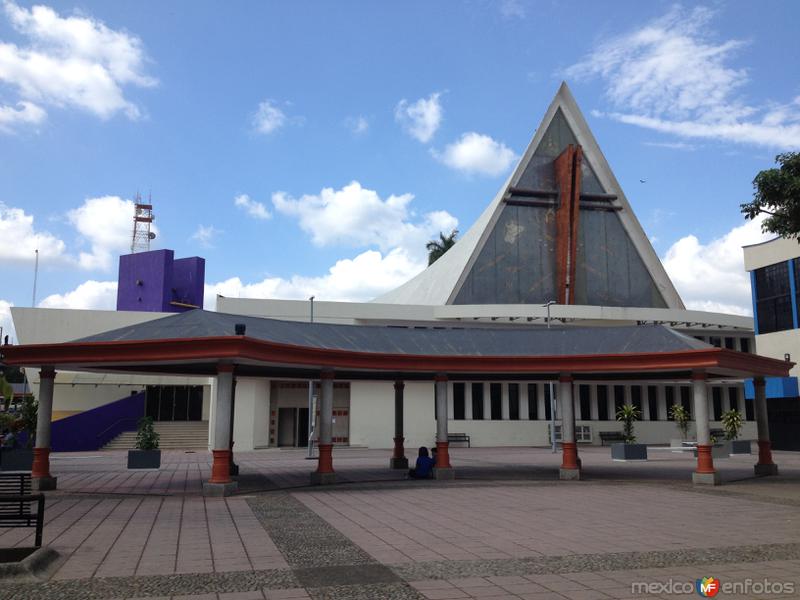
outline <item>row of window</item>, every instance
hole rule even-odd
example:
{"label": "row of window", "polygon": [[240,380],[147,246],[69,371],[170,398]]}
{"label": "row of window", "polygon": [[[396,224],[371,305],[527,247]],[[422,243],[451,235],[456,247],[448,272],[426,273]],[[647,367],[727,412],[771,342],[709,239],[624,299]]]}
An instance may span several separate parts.
{"label": "row of window", "polygon": [[[521,386],[527,387],[528,420],[551,420],[551,387],[548,383],[542,386],[536,383],[509,383],[493,382],[488,385],[489,401],[487,406],[484,396],[485,388],[484,383],[454,382],[453,387],[453,420],[467,420],[467,386],[471,387],[471,420],[521,420]],[[638,409],[644,420],[671,420],[671,407],[679,404],[691,415],[693,411],[691,390],[689,386],[665,386],[665,412],[659,412],[658,399],[658,385],[631,385],[631,404]],[[596,404],[597,421],[615,420],[616,413],[625,403],[625,385],[596,385]],[[712,406],[711,420],[719,421],[728,407],[742,411],[738,387],[711,386]],[[592,414],[592,397],[590,384],[577,384],[576,419],[589,420]],[[745,420],[754,420],[752,401],[743,401]],[[503,386],[508,386],[508,415],[504,419],[503,410]],[[609,414],[609,396],[613,399],[614,414]],[[541,389],[543,394],[542,410],[540,410],[539,394]],[[553,385],[553,400],[557,399],[557,386]],[[726,407],[723,401],[726,393],[728,402]],[[643,409],[646,402],[648,411]]]}

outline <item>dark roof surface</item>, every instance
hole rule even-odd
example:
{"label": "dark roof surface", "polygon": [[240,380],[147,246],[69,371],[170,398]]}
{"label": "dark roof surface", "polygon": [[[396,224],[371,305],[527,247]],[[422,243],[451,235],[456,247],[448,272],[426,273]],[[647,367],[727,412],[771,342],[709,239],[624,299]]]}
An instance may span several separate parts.
{"label": "dark roof surface", "polygon": [[114,342],[235,336],[235,325],[240,323],[246,326],[246,337],[273,343],[312,348],[373,353],[442,356],[547,356],[670,352],[708,349],[712,346],[662,325],[611,327],[564,327],[548,329],[540,327],[441,329],[297,322],[212,312],[197,309],[83,338],[75,342]]}

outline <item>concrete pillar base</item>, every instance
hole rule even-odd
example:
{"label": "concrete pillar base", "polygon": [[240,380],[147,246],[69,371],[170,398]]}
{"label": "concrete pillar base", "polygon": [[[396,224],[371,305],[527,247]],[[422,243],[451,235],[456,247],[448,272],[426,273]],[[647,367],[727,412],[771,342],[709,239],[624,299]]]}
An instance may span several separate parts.
{"label": "concrete pillar base", "polygon": [[45,477],[31,477],[31,487],[32,491],[42,491],[57,490],[57,477],[47,476]]}
{"label": "concrete pillar base", "polygon": [[580,480],[581,469],[561,468],[559,470],[559,480]]}
{"label": "concrete pillar base", "polygon": [[217,497],[230,496],[238,490],[238,483],[233,481],[222,483],[212,483],[207,481],[203,483],[203,496]]}
{"label": "concrete pillar base", "polygon": [[390,469],[409,469],[409,464],[408,460],[405,456],[401,458],[390,458]]}
{"label": "concrete pillar base", "polygon": [[773,476],[778,475],[778,465],[774,464],[754,464],[754,470],[755,476],[761,477],[764,476]]}
{"label": "concrete pillar base", "polygon": [[310,481],[311,485],[328,485],[336,483],[336,472],[330,472],[322,473],[314,471],[310,475]]}
{"label": "concrete pillar base", "polygon": [[720,485],[721,482],[719,474],[717,471],[709,473],[702,473],[692,472],[692,480],[693,484],[700,485]]}
{"label": "concrete pillar base", "polygon": [[439,480],[455,480],[455,469],[451,467],[433,467],[433,478]]}

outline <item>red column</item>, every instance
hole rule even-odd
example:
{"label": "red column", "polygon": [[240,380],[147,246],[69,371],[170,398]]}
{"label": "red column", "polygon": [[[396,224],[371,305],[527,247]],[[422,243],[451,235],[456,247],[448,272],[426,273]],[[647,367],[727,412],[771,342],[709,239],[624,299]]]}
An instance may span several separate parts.
{"label": "red column", "polygon": [[754,468],[757,475],[772,475],[777,474],[777,466],[773,461],[769,431],[768,417],[766,395],[766,383],[764,377],[756,377],[754,380],[755,396],[754,401],[755,415],[757,423],[758,441],[758,461]]}
{"label": "red column", "polygon": [[452,468],[449,457],[449,444],[447,436],[447,409],[446,388],[448,380],[447,376],[443,374],[439,374],[434,377],[435,387],[435,399],[437,410],[437,439],[436,443],[437,453],[435,468],[446,469]]}
{"label": "red column", "polygon": [[211,474],[209,481],[210,483],[219,484],[223,484],[231,482],[230,470],[231,452],[229,449],[223,449],[219,450],[215,449],[212,452],[213,458]]}
{"label": "red column", "polygon": [[567,470],[573,470],[580,469],[580,459],[579,461],[575,434],[574,401],[572,394],[572,385],[573,379],[571,375],[562,373],[559,377],[559,386],[558,395],[562,408],[562,426],[561,430],[562,434],[562,464],[561,468]]}
{"label": "red column", "polygon": [[395,397],[395,426],[394,449],[392,458],[394,463],[399,463],[405,459],[403,422],[404,418],[404,381],[397,381],[394,383]]}

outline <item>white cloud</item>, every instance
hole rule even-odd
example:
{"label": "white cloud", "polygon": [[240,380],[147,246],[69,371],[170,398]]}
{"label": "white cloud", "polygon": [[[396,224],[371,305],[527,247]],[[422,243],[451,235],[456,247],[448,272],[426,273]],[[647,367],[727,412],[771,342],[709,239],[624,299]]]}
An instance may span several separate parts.
{"label": "white cloud", "polygon": [[527,12],[525,7],[520,0],[503,0],[500,4],[500,12],[503,17],[507,19],[522,19],[526,17]]}
{"label": "white cloud", "polygon": [[643,142],[644,145],[652,147],[657,147],[676,150],[693,151],[697,148],[695,145],[684,142]]}
{"label": "white cloud", "polygon": [[295,275],[290,278],[269,277],[259,282],[244,284],[238,276],[213,284],[207,284],[205,290],[205,304],[208,309],[214,308],[217,294],[229,297],[256,298],[301,299],[314,295],[320,300],[341,301],[366,301],[382,294],[402,284],[417,274],[426,266],[426,262],[411,257],[402,249],[396,248],[386,253],[370,250],[364,252],[351,259],[343,259],[336,262],[325,275],[317,277],[307,277]]}
{"label": "white cloud", "polygon": [[116,306],[117,281],[102,281],[88,280],[70,291],[63,294],[55,294],[48,296],[37,305],[42,308],[94,309],[101,310],[114,310]]}
{"label": "white cloud", "polygon": [[[106,120],[121,111],[133,119],[140,117],[140,110],[134,103],[126,99],[123,90],[124,86],[150,87],[156,85],[157,81],[144,73],[146,58],[141,40],[132,34],[111,29],[101,22],[87,16],[62,17],[49,7],[38,5],[29,10],[7,0],[3,4],[4,12],[14,29],[26,38],[27,45],[21,46],[12,43],[0,42],[0,81],[16,91],[21,109],[15,111],[8,106],[0,107],[7,121],[13,118],[16,123],[41,123],[46,115],[43,105],[80,108]],[[9,114],[9,109],[18,114]]]}
{"label": "white cloud", "polygon": [[709,25],[715,13],[704,6],[688,11],[676,6],[664,16],[626,34],[612,38],[600,44],[585,59],[566,70],[566,77],[580,78],[600,77],[605,81],[607,97],[619,110],[606,115],[622,122],[686,138],[709,139],[773,147],[800,148],[800,98],[786,104],[755,107],[749,105],[742,99],[741,90],[749,81],[748,70],[730,66],[731,59],[746,44],[739,40],[713,41]]}
{"label": "white cloud", "polygon": [[708,310],[747,315],[752,315],[751,287],[749,277],[744,268],[742,246],[763,241],[773,236],[761,232],[762,217],[736,227],[724,235],[704,244],[694,235],[685,236],[673,244],[662,259],[665,268],[688,308],[699,310]]}
{"label": "white cloud", "polygon": [[10,310],[15,305],[11,302],[0,299],[0,328],[2,328],[2,335],[0,335],[0,344],[2,344],[7,334],[9,337],[9,341],[13,343],[16,339],[16,335]]}
{"label": "white cloud", "polygon": [[[97,198],[89,198],[78,208],[67,212],[68,219],[90,246],[90,252],[80,252],[77,260],[81,268],[107,270],[113,266],[116,255],[130,251],[134,210],[134,203],[130,200],[125,200],[117,196],[106,196]],[[152,231],[157,232],[156,226],[152,225]]]}
{"label": "white cloud", "polygon": [[385,200],[381,199],[377,192],[363,187],[356,180],[338,190],[326,187],[317,195],[303,195],[298,200],[281,191],[273,194],[272,200],[276,209],[283,214],[297,217],[301,228],[312,236],[312,242],[318,246],[341,244],[356,246],[374,245],[383,250],[399,247],[406,248],[412,257],[425,252],[425,242],[440,231],[449,231],[457,226],[457,220],[446,211],[436,211],[426,214],[420,222],[413,222],[409,206],[413,198],[413,194],[391,195]]}
{"label": "white cloud", "polygon": [[30,102],[24,101],[17,102],[17,108],[10,106],[0,106],[0,131],[13,131],[13,126],[19,124],[30,124],[34,125],[42,123],[46,118],[46,112],[38,106]]}
{"label": "white cloud", "polygon": [[395,120],[413,137],[423,143],[429,142],[441,124],[443,111],[439,100],[441,93],[433,93],[427,98],[422,98],[410,104],[407,99],[402,99],[395,108]]}
{"label": "white cloud", "polygon": [[265,100],[259,104],[258,108],[253,118],[253,125],[256,132],[263,134],[269,134],[282,127],[287,124],[288,118],[282,109],[272,100]]}
{"label": "white cloud", "polygon": [[355,135],[364,135],[369,129],[369,120],[365,117],[360,115],[356,117],[348,117],[345,121],[346,127]]}
{"label": "white cloud", "polygon": [[264,204],[260,202],[252,200],[247,194],[242,194],[234,198],[234,204],[246,212],[250,216],[257,219],[264,220],[271,218],[271,214]]}
{"label": "white cloud", "polygon": [[0,261],[7,263],[32,263],[35,258],[35,249],[39,250],[40,259],[58,262],[66,260],[64,242],[47,232],[37,231],[34,226],[34,217],[25,213],[24,209],[9,207],[0,202]]}
{"label": "white cloud", "polygon": [[457,141],[447,145],[441,153],[432,150],[432,154],[439,160],[451,168],[470,174],[477,174],[495,176],[506,173],[518,157],[513,150],[489,136],[473,132],[463,133]]}
{"label": "white cloud", "polygon": [[206,226],[200,224],[197,229],[193,234],[190,239],[197,242],[204,247],[209,248],[213,247],[213,241],[222,231],[212,226],[214,225]]}

